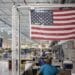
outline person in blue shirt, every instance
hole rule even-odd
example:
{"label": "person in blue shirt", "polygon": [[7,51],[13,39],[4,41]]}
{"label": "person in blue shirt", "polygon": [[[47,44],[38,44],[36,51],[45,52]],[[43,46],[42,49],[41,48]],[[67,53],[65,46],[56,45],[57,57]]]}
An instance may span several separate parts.
{"label": "person in blue shirt", "polygon": [[47,60],[46,58],[46,64],[45,64],[42,66],[41,67],[39,71],[38,75],[56,75],[60,72],[59,71],[55,66],[51,65],[52,63],[52,58],[48,58]]}

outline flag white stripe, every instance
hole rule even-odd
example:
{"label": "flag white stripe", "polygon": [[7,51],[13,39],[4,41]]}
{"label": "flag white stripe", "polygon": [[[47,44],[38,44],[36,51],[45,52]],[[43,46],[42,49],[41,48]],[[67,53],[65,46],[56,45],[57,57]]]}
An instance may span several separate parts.
{"label": "flag white stripe", "polygon": [[53,31],[41,30],[32,29],[31,33],[32,32],[36,32],[47,33],[58,33],[56,34],[61,33],[65,33],[63,34],[68,33],[75,32],[75,29],[71,30],[67,30],[61,31],[63,30],[57,31]]}
{"label": "flag white stripe", "polygon": [[73,16],[53,16],[53,19],[66,19],[69,18],[67,19],[71,18],[75,18],[75,15],[71,15]]}
{"label": "flag white stripe", "polygon": [[39,37],[50,38],[66,38],[71,37],[75,37],[75,34],[73,34],[62,36],[57,36],[59,35],[55,36],[57,35],[53,36],[49,35],[51,36],[47,35],[49,36],[46,35],[42,35],[38,34],[40,35],[36,34],[33,34],[32,37]]}
{"label": "flag white stripe", "polygon": [[57,21],[55,19],[53,23],[64,23],[64,24],[66,23],[70,23],[75,22],[75,20],[68,20],[70,21],[67,20]]}
{"label": "flag white stripe", "polygon": [[37,25],[31,25],[31,27],[34,27],[39,28],[37,27],[42,28],[72,28],[73,27],[74,29],[75,25],[70,25],[60,26],[62,25],[58,26],[53,25],[55,26],[52,25],[51,27],[51,25],[49,26]]}

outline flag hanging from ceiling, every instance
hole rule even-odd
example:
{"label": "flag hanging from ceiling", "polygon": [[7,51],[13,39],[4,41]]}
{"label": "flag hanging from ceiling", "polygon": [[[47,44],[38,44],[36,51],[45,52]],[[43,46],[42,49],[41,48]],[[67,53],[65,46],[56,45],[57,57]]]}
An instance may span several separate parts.
{"label": "flag hanging from ceiling", "polygon": [[65,9],[59,10],[61,9],[57,10],[43,10],[37,9],[39,10],[33,10],[29,11],[31,12],[31,27],[30,25],[31,29],[31,34],[30,34],[32,39],[43,40],[64,40],[75,39],[75,9],[69,8],[70,9]]}

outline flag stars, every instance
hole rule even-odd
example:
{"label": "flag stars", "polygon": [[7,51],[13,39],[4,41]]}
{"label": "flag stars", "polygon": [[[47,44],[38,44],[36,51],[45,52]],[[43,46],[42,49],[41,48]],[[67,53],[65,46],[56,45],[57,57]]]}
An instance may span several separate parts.
{"label": "flag stars", "polygon": [[[48,10],[36,10],[40,12],[36,12],[35,10],[31,10],[31,23],[34,24],[46,25],[50,25],[54,22],[53,21],[52,11]],[[42,13],[42,11],[43,11],[43,12]]]}

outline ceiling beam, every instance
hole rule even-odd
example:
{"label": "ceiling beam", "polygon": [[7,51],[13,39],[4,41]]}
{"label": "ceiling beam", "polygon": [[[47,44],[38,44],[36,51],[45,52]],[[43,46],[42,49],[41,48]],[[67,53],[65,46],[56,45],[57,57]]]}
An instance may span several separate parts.
{"label": "ceiling beam", "polygon": [[34,4],[26,5],[19,6],[17,7],[18,9],[23,8],[29,8],[27,7],[31,8],[35,8],[42,7],[40,8],[44,7],[42,8],[46,7],[44,8],[49,7],[47,8],[52,7],[58,7],[56,8],[60,7],[58,8],[63,7],[75,7],[75,4],[52,4],[44,3],[46,4],[41,3],[43,4],[39,3],[38,4]]}
{"label": "ceiling beam", "polygon": [[0,21],[4,23],[10,27],[11,27],[11,24],[8,23],[4,20],[0,18]]}

